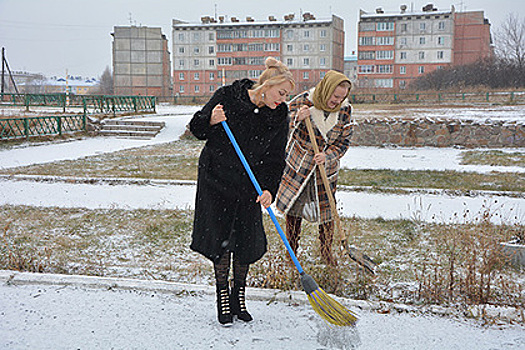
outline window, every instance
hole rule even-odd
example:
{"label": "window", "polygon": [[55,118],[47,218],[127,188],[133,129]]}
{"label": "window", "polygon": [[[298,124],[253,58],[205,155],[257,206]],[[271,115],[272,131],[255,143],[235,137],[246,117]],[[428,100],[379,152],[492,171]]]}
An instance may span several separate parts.
{"label": "window", "polygon": [[182,67],[184,66],[185,62],[183,59],[180,59],[179,62],[179,66]]}
{"label": "window", "polygon": [[200,80],[200,73],[194,73],[194,80]]}
{"label": "window", "polygon": [[287,60],[287,66],[289,67],[293,65],[293,59],[289,58]]}
{"label": "window", "polygon": [[304,58],[303,60],[303,64],[304,66],[308,66],[310,65],[310,61],[309,58]]}
{"label": "window", "polygon": [[376,51],[376,59],[380,60],[393,59],[394,55],[393,56],[394,51],[390,50],[386,51]]}
{"label": "window", "polygon": [[310,47],[309,44],[304,44],[303,49],[303,51],[307,52],[310,51]]}
{"label": "window", "polygon": [[215,50],[214,51],[214,46],[209,46],[208,52],[209,54],[213,54]]}
{"label": "window", "polygon": [[324,67],[325,65],[326,67],[326,58],[320,58],[320,66]]}
{"label": "window", "polygon": [[392,65],[377,65],[376,68],[376,73],[387,74],[393,73],[392,72]]}
{"label": "window", "polygon": [[319,49],[319,50],[323,52],[326,51],[326,44],[320,44]]}
{"label": "window", "polygon": [[378,22],[377,25],[377,31],[392,31],[394,28],[394,22]]}
{"label": "window", "polygon": [[360,31],[374,31],[376,30],[376,26],[375,23],[371,22],[361,22],[360,24],[359,22],[359,27]]}
{"label": "window", "polygon": [[425,70],[424,66],[419,66],[418,69],[419,74],[424,74]]}
{"label": "window", "polygon": [[388,37],[377,37],[376,40],[376,44],[379,45],[393,45],[394,43],[394,37],[390,36]]}
{"label": "window", "polygon": [[323,38],[327,36],[327,31],[323,29],[323,30],[320,31],[320,37]]}
{"label": "window", "polygon": [[393,86],[393,79],[375,79],[375,86],[381,88],[392,88]]}
{"label": "window", "polygon": [[195,59],[194,62],[194,66],[199,66],[200,65],[200,61],[197,59]]}
{"label": "window", "polygon": [[401,30],[402,32],[406,32],[407,30],[407,25],[408,24],[405,23],[401,24]]}
{"label": "window", "polygon": [[185,89],[183,85],[179,86],[179,91],[180,93],[184,93],[185,91]]}
{"label": "window", "polygon": [[406,82],[403,80],[402,79],[399,83],[399,87],[402,89],[405,89],[406,85]]}
{"label": "window", "polygon": [[421,22],[419,26],[420,30],[421,31],[425,31],[426,27],[426,23],[422,22]]}
{"label": "window", "polygon": [[400,59],[403,60],[407,59],[407,52],[401,52],[400,55]]}
{"label": "window", "polygon": [[286,33],[287,38],[289,39],[293,39],[294,35],[293,30],[288,30]]}
{"label": "window", "polygon": [[320,72],[320,79],[323,79],[325,77],[326,73],[327,72]]}
{"label": "window", "polygon": [[289,52],[293,52],[293,45],[287,45],[287,51]]}
{"label": "window", "polygon": [[303,72],[303,80],[309,80],[309,72]]}
{"label": "window", "polygon": [[365,74],[374,73],[375,67],[374,65],[360,65],[358,69],[359,69],[359,73]]}
{"label": "window", "polygon": [[439,37],[438,38],[438,45],[443,46],[445,43],[445,38],[441,36]]}
{"label": "window", "polygon": [[185,52],[185,48],[183,47],[179,47],[179,50],[178,50],[180,54],[184,54]]}
{"label": "window", "polygon": [[230,57],[218,57],[218,65],[232,65],[232,58]]}
{"label": "window", "polygon": [[418,54],[419,59],[421,60],[425,59],[425,53],[424,51],[420,51]]}
{"label": "window", "polygon": [[445,22],[441,21],[438,23],[438,29],[440,30],[444,30],[445,28]]}
{"label": "window", "polygon": [[304,37],[306,38],[310,37],[310,31],[309,30],[305,30],[304,33]]}
{"label": "window", "polygon": [[209,80],[214,80],[215,78],[215,73],[214,72],[210,72],[209,75]]}
{"label": "window", "polygon": [[419,43],[420,45],[424,45],[426,42],[426,38],[424,37],[420,37],[419,39]]}
{"label": "window", "polygon": [[184,73],[179,73],[179,80],[183,81],[184,79],[185,81],[185,77]]}
{"label": "window", "polygon": [[179,39],[179,41],[184,41],[184,33],[179,33],[178,37]]}
{"label": "window", "polygon": [[359,51],[358,56],[359,59],[362,60],[371,60],[375,59],[375,51]]}
{"label": "window", "polygon": [[214,92],[215,90],[215,86],[214,85],[210,85],[209,88],[209,92]]}
{"label": "window", "polygon": [[437,59],[443,59],[444,57],[444,51],[438,51],[437,54]]}
{"label": "window", "polygon": [[214,39],[214,33],[209,33],[208,38],[209,36],[209,41],[213,41]]}
{"label": "window", "polygon": [[265,44],[264,45],[264,50],[267,51],[280,51],[280,44],[278,43],[267,43]]}
{"label": "window", "polygon": [[200,52],[200,48],[198,47],[194,47],[194,52],[195,54],[199,54]]}
{"label": "window", "polygon": [[365,46],[370,45],[375,45],[375,37],[360,37],[359,40],[359,45]]}
{"label": "window", "polygon": [[193,39],[196,41],[200,41],[200,33],[193,33]]}
{"label": "window", "polygon": [[406,66],[401,66],[400,69],[400,74],[406,74]]}
{"label": "window", "polygon": [[214,59],[210,59],[209,62],[209,66],[215,66],[215,60]]}
{"label": "window", "polygon": [[400,45],[402,46],[406,46],[407,44],[407,39],[406,37],[402,37],[401,39],[400,37]]}
{"label": "window", "polygon": [[194,91],[195,93],[199,93],[200,91],[200,86],[199,85],[195,85],[194,87]]}

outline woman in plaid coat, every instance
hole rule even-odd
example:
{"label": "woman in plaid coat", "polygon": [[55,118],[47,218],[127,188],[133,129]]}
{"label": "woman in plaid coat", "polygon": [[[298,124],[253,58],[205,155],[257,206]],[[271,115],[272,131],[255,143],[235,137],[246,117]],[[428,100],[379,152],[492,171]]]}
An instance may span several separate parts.
{"label": "woman in plaid coat", "polygon": [[[319,165],[325,167],[332,192],[335,196],[340,159],[348,149],[352,132],[351,107],[347,100],[351,87],[351,82],[347,77],[337,71],[329,71],[317,86],[300,94],[290,102],[290,135],[287,146],[286,165],[276,197],[275,205],[286,217],[286,235],[294,252],[297,252],[301,230],[302,219],[319,223],[319,236],[321,248],[321,254],[325,262],[330,265],[337,265],[331,253],[331,248],[334,232],[333,218],[327,194],[318,170]],[[315,154],[304,121],[306,117],[311,119],[320,153]]]}

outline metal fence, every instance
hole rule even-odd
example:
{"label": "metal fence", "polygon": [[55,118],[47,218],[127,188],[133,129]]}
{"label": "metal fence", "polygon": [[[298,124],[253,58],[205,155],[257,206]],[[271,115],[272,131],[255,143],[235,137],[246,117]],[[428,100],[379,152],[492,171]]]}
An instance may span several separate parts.
{"label": "metal fence", "polygon": [[86,114],[80,115],[52,116],[29,117],[23,118],[12,118],[0,119],[0,140],[4,140],[26,138],[33,136],[60,135],[67,133],[82,131],[86,129]]}
{"label": "metal fence", "polygon": [[525,103],[525,92],[508,91],[510,92],[480,92],[458,93],[441,93],[437,92],[427,93],[385,93],[351,94],[350,99],[352,103],[497,103]]}
{"label": "metal fence", "polygon": [[88,95],[44,94],[0,94],[1,105],[14,106],[25,106],[28,111],[30,106],[39,106],[61,108],[65,114],[66,107],[73,107],[82,108],[83,112],[76,115],[44,116],[16,118],[0,118],[0,140],[26,138],[34,136],[57,135],[74,132],[85,131],[87,127],[87,115],[104,114],[133,113],[156,112],[156,98],[152,96],[122,96]]}

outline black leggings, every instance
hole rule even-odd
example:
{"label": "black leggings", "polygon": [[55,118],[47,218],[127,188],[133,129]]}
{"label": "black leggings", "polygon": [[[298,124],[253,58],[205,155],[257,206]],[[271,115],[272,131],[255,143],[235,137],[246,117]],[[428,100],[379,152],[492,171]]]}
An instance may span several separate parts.
{"label": "black leggings", "polygon": [[231,261],[231,258],[233,254],[233,276],[234,284],[238,286],[245,286],[247,274],[249,269],[249,264],[241,264],[234,254],[227,252],[222,256],[218,262],[214,262],[214,268],[217,287],[218,286],[224,287],[228,285],[228,280]]}

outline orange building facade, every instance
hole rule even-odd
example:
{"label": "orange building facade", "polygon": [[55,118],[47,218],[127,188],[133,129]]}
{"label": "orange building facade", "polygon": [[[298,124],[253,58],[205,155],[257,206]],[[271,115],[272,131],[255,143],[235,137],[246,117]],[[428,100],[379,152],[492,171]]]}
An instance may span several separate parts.
{"label": "orange building facade", "polygon": [[371,14],[361,11],[358,27],[358,86],[364,88],[406,89],[411,81],[422,75],[448,66],[471,63],[491,54],[490,25],[483,15],[483,11],[456,13],[453,6],[450,11],[439,11],[431,5],[426,5],[421,12],[407,12],[406,6],[401,6],[401,13],[387,14],[378,8],[375,13]]}

